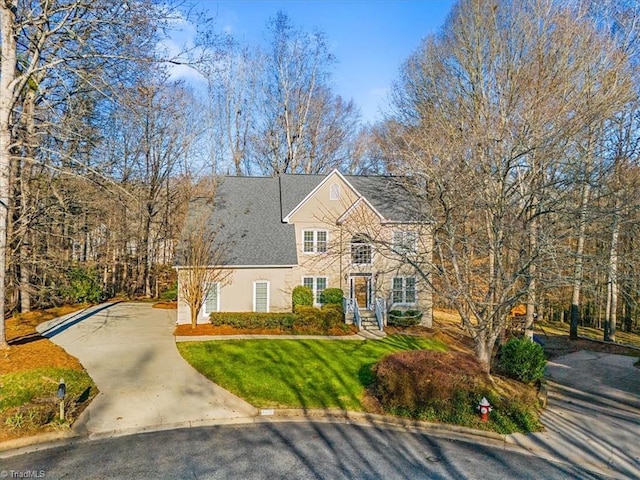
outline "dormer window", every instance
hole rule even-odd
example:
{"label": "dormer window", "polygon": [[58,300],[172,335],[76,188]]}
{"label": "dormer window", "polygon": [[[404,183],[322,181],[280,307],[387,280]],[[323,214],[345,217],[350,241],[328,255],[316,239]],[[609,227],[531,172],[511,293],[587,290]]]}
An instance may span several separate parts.
{"label": "dormer window", "polygon": [[330,200],[335,201],[336,201],[340,199],[340,185],[338,184],[332,184],[330,187]]}

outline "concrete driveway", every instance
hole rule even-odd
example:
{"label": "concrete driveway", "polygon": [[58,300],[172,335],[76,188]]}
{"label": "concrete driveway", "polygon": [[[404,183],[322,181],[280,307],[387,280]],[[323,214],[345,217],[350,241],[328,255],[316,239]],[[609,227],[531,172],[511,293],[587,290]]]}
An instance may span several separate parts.
{"label": "concrete driveway", "polygon": [[224,423],[255,416],[258,411],[243,400],[209,381],[184,361],[177,351],[173,335],[176,311],[155,309],[150,304],[132,303],[118,303],[101,305],[41,324],[37,330],[79,359],[96,383],[100,392],[74,425],[76,431],[93,437],[212,423]]}
{"label": "concrete driveway", "polygon": [[546,431],[530,435],[509,435],[509,441],[537,453],[548,455],[558,460],[595,469],[612,478],[640,478],[640,382],[640,371],[634,364],[638,358],[587,351],[581,351],[555,359],[547,365],[546,374],[549,390],[548,405],[541,418]]}

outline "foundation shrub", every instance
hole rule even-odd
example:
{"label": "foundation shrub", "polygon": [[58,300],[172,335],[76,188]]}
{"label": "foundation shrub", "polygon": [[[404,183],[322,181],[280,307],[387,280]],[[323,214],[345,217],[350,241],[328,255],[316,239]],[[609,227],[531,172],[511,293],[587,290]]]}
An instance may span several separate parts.
{"label": "foundation shrub", "polygon": [[297,307],[295,313],[270,313],[248,312],[215,312],[210,315],[210,321],[213,326],[228,326],[240,329],[279,329],[286,333],[299,334],[312,334],[323,335],[344,332],[349,328],[342,321],[341,307],[336,305],[328,305],[322,309],[302,305]]}
{"label": "foundation shrub", "polygon": [[324,306],[331,305],[339,305],[341,310],[342,308],[344,294],[341,288],[327,288],[321,293],[320,297],[320,301]]}
{"label": "foundation shrub", "polygon": [[300,306],[313,306],[313,294],[312,290],[308,287],[299,285],[295,287],[292,292],[292,304],[294,313]]}
{"label": "foundation shrub", "polygon": [[215,326],[220,326],[224,325],[236,328],[255,329],[281,329],[287,331],[291,331],[297,315],[290,313],[272,313],[250,312],[215,312],[210,315],[211,324]]}
{"label": "foundation shrub", "polygon": [[422,318],[422,312],[415,310],[399,311],[401,310],[391,310],[388,314],[388,324],[396,326],[405,327],[414,326],[419,324]]}

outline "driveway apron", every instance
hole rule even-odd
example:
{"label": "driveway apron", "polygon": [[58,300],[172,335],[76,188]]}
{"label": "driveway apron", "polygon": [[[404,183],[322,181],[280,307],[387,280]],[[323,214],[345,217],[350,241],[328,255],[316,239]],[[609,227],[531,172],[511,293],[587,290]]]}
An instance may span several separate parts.
{"label": "driveway apron", "polygon": [[226,421],[255,416],[256,409],[238,397],[211,382],[186,363],[177,351],[173,334],[177,312],[170,310],[154,309],[150,304],[130,303],[116,303],[103,305],[44,323],[38,327],[39,332],[79,359],[98,386],[99,393],[79,418],[74,428],[80,433],[99,434],[141,431]]}
{"label": "driveway apron", "polygon": [[541,418],[546,431],[525,436],[517,434],[509,436],[509,441],[535,452],[547,454],[561,461],[593,468],[613,478],[640,478],[640,444],[638,440],[640,432],[640,372],[634,365],[638,358],[595,352],[581,351],[555,359],[547,365],[546,374],[548,381],[548,404]]}

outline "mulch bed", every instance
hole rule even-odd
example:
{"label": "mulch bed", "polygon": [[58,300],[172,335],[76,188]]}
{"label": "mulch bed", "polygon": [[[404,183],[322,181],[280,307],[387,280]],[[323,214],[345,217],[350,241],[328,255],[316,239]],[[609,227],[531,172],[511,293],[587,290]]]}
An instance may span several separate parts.
{"label": "mulch bed", "polygon": [[45,367],[66,368],[84,370],[78,359],[70,355],[63,349],[49,340],[41,336],[34,328],[39,324],[48,320],[80,309],[85,306],[70,307],[64,310],[60,309],[49,315],[45,312],[31,312],[7,319],[6,324],[7,339],[9,344],[9,349],[0,352],[0,373],[12,373]]}

